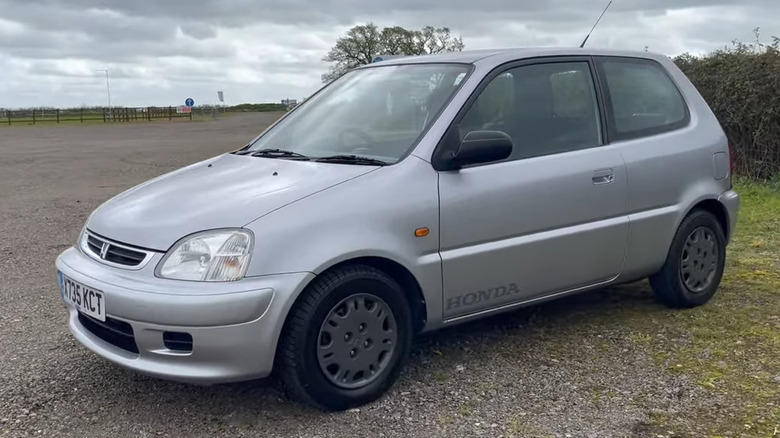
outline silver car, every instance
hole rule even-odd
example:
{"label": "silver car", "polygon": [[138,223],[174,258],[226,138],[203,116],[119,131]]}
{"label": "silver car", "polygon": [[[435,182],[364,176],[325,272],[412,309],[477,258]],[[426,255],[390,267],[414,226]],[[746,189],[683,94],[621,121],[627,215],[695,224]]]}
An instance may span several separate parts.
{"label": "silver car", "polygon": [[328,410],[340,410],[371,402],[388,390],[403,369],[414,335],[581,292],[649,277],[654,293],[667,306],[682,308],[702,305],[714,296],[723,275],[726,246],[735,229],[740,200],[731,183],[731,159],[727,138],[706,102],[667,56],[607,50],[547,48],[477,51],[390,59],[353,70],[326,86],[238,150],[181,168],[126,191],[104,203],[90,215],[75,245],[58,256],[56,264],[72,335],[84,346],[113,363],[159,378],[206,384],[264,378],[276,370],[284,387],[296,398]]}

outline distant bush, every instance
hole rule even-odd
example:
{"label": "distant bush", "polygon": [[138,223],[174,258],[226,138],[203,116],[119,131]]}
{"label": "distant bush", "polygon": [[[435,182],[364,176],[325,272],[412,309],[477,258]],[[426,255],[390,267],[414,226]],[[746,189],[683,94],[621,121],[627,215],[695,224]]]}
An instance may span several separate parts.
{"label": "distant bush", "polygon": [[675,63],[686,73],[716,114],[729,138],[736,161],[735,174],[755,179],[768,179],[780,174],[780,38],[773,37],[771,44],[761,44],[758,35],[758,29],[754,29],[757,42],[749,44],[734,41],[731,46],[700,57],[684,54],[674,58]]}
{"label": "distant bush", "polygon": [[286,107],[280,103],[246,103],[227,107],[225,111],[232,112],[267,112],[286,111]]}

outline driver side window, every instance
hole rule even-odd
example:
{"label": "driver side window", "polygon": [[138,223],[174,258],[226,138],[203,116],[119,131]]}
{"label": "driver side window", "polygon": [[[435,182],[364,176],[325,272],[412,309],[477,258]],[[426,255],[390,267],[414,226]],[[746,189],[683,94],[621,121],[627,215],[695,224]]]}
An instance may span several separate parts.
{"label": "driver side window", "polygon": [[491,80],[462,118],[458,133],[461,140],[469,132],[477,130],[494,130],[503,131],[513,139],[513,152],[507,160],[514,160],[577,150],[601,145],[601,136],[599,112],[593,79],[587,62],[560,62],[522,66],[510,69]]}

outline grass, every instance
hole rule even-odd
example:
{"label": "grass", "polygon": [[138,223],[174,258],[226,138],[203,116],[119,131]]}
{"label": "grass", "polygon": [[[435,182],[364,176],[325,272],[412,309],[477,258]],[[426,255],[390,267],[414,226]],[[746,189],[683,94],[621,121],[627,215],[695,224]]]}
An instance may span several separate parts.
{"label": "grass", "polygon": [[[646,281],[611,288],[602,292],[565,299],[521,312],[517,315],[471,323],[467,329],[451,329],[449,334],[434,334],[448,340],[433,350],[433,355],[457,364],[467,354],[493,354],[510,364],[516,361],[528,364],[528,356],[539,362],[598,364],[626,351],[643,359],[634,366],[650,368],[648,374],[668,373],[681,377],[670,391],[654,387],[636,391],[627,400],[609,380],[590,382],[587,374],[583,375],[585,381],[572,380],[591,411],[624,403],[627,411],[643,413],[629,436],[668,437],[780,437],[780,185],[779,181],[763,183],[739,181],[734,185],[742,201],[737,228],[727,249],[726,269],[718,294],[704,306],[684,310],[668,308],[654,301]],[[544,436],[550,426],[535,421],[533,407],[523,407],[529,414],[513,413],[503,421],[504,436]],[[441,413],[436,423],[445,430],[479,417],[489,407],[478,404],[480,398],[473,398]],[[458,336],[485,344],[485,334],[501,339],[496,348],[488,346],[471,353],[462,353],[455,347]],[[428,379],[440,385],[457,378],[447,371],[437,370]],[[496,325],[507,332],[505,336],[496,333]],[[477,394],[490,388],[476,387]]]}
{"label": "grass", "polygon": [[[12,111],[11,121],[10,125],[4,112],[0,112],[0,127],[27,126],[55,126],[90,125],[112,123],[122,124],[133,123],[143,123],[181,121],[191,121],[187,115],[174,113],[170,121],[167,116],[167,107],[158,108],[152,115],[162,115],[151,120],[145,119],[139,112],[137,120],[105,122],[102,111],[86,110],[82,113],[79,109],[61,109],[59,123],[54,109],[43,113],[39,112],[33,124],[32,111],[23,112]],[[279,103],[263,103],[255,104],[246,103],[238,105],[222,108],[218,118],[228,117],[235,114],[249,112],[286,112],[286,107]],[[192,121],[207,121],[213,119],[211,107],[197,107],[192,110]],[[120,119],[123,115],[133,116],[134,112],[125,113],[126,107],[116,107],[116,113]]]}
{"label": "grass", "polygon": [[[70,117],[61,119],[59,123],[56,122],[56,118],[47,117],[43,119],[37,117],[34,125],[31,117],[19,118],[11,118],[12,122],[9,126],[7,119],[0,118],[0,128],[3,127],[9,128],[10,127],[43,126],[70,125],[82,125],[81,119],[77,116],[74,118]],[[102,116],[88,115],[85,114],[83,124],[103,124],[104,122]]]}
{"label": "grass", "polygon": [[[24,127],[33,126],[68,126],[91,125],[118,125],[158,123],[166,123],[199,122],[213,120],[212,114],[208,113],[201,114],[196,112],[193,112],[191,121],[188,117],[180,115],[174,116],[170,121],[167,117],[159,118],[154,118],[151,120],[143,119],[124,121],[104,122],[103,117],[85,116],[83,123],[80,118],[62,118],[58,124],[54,118],[36,119],[36,124],[33,124],[32,118],[16,118],[12,119],[12,124],[8,124],[6,119],[0,119],[0,128]],[[229,117],[237,113],[221,113],[218,118]]]}
{"label": "grass", "polygon": [[[619,343],[628,342],[647,352],[651,365],[665,372],[682,376],[697,388],[696,410],[672,413],[654,410],[652,401],[635,396],[630,403],[648,412],[639,436],[709,437],[780,437],[780,180],[763,183],[737,181],[735,187],[742,199],[737,228],[727,251],[726,269],[718,294],[706,305],[687,310],[669,309],[649,301],[649,289],[646,282],[622,286],[610,291],[609,312],[604,306],[580,307],[562,304],[558,313],[555,303],[547,305],[547,322],[539,324],[528,322],[525,329],[533,334],[535,342],[545,345],[537,357],[549,359],[597,361],[610,354],[620,354]],[[617,337],[600,339],[590,349],[580,348],[581,332],[592,328]],[[608,387],[580,387],[589,392],[589,403],[596,404],[609,400],[615,395]],[[566,331],[552,330],[549,336],[544,328],[553,327],[565,317],[568,325],[580,326],[581,330]],[[508,348],[500,353],[510,360],[527,352]],[[522,434],[523,424],[510,423],[510,430]]]}
{"label": "grass", "polygon": [[[719,293],[709,304],[689,311],[670,312],[658,323],[672,326],[688,340],[681,345],[668,343],[637,331],[628,336],[636,343],[644,345],[652,351],[655,362],[670,372],[690,375],[698,385],[725,402],[719,407],[709,406],[687,414],[712,436],[750,436],[763,437],[780,436],[780,183],[774,182],[761,184],[741,181],[736,184],[742,203],[737,230],[728,249],[726,270]],[[676,423],[674,418],[664,420],[664,427]]]}
{"label": "grass", "polygon": [[[734,186],[742,198],[737,227],[727,250],[726,270],[718,292],[708,304],[690,309],[670,309],[655,301],[646,280],[551,302],[541,306],[429,335],[429,339],[441,339],[428,348],[432,355],[454,365],[470,355],[491,357],[508,366],[516,362],[528,366],[534,363],[577,364],[578,370],[570,381],[577,389],[570,399],[581,401],[585,415],[622,404],[629,413],[641,413],[628,436],[669,437],[780,437],[780,180],[762,183],[737,181]],[[664,372],[681,378],[668,380],[673,388],[659,388],[640,383],[627,380],[619,383],[593,375],[613,358],[626,352],[637,358],[636,367],[645,368],[649,378]],[[550,425],[536,420],[533,406],[519,401],[520,406],[500,406],[506,410],[516,409],[502,420],[504,436],[541,436],[551,432]],[[478,397],[442,409],[436,422],[442,430],[452,430],[455,425],[481,419],[494,405],[480,405]],[[426,379],[442,387],[458,379],[448,368],[435,369]],[[470,353],[461,352],[459,338],[477,344]],[[475,388],[477,395],[492,388],[480,385]],[[624,384],[631,395],[628,399],[620,390]],[[522,407],[528,415],[515,412]]]}
{"label": "grass", "polygon": [[272,112],[285,111],[286,107],[280,103],[257,103],[253,104],[249,103],[245,103],[226,108],[226,111],[231,112]]}
{"label": "grass", "polygon": [[[154,118],[151,120],[140,118],[136,120],[124,121],[104,122],[102,113],[85,113],[83,123],[78,114],[71,114],[61,116],[59,124],[56,120],[56,117],[48,115],[45,117],[37,117],[34,125],[32,117],[16,117],[11,119],[12,123],[9,125],[7,119],[0,117],[0,129],[4,128],[36,126],[67,126],[90,125],[107,125],[112,124],[121,125],[145,123],[196,122],[209,121],[214,119],[210,110],[202,110],[197,109],[192,112],[192,119],[183,114],[174,114],[174,117],[170,120],[166,117]],[[260,110],[244,109],[240,111],[228,111],[220,113],[218,117],[219,119],[246,112],[274,112],[263,107]]]}

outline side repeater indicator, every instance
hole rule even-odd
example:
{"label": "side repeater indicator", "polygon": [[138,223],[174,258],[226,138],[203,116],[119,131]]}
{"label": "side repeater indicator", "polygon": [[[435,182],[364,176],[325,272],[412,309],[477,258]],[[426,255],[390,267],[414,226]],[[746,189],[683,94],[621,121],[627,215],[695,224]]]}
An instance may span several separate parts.
{"label": "side repeater indicator", "polygon": [[424,237],[428,235],[430,231],[428,227],[420,227],[422,228],[417,228],[414,233],[416,237]]}

